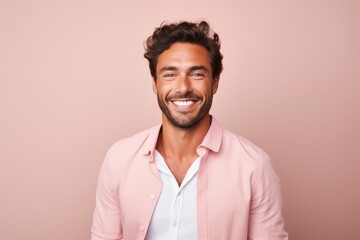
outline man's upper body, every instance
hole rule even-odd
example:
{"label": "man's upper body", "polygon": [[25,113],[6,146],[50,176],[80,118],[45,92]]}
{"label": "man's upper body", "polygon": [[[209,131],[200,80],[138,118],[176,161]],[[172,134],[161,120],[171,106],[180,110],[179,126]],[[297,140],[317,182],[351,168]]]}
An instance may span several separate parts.
{"label": "man's upper body", "polygon": [[[281,201],[279,181],[271,165],[271,160],[265,152],[247,140],[221,128],[214,118],[206,136],[196,150],[201,159],[198,172],[197,195],[197,223],[198,239],[226,240],[237,239],[282,240],[287,239],[287,235],[284,231],[284,224],[281,214]],[[144,239],[150,224],[154,210],[161,193],[163,184],[161,180],[154,156],[156,143],[159,136],[160,125],[151,129],[120,141],[113,145],[107,154],[99,176],[99,184],[97,190],[97,200],[92,231],[92,240],[134,239]]]}
{"label": "man's upper body", "polygon": [[[204,21],[198,24],[186,22],[161,26],[148,38],[145,56],[149,61],[150,71],[153,78],[153,90],[157,97],[159,106],[162,112],[162,124],[152,129],[116,143],[109,151],[100,172],[92,232],[92,240],[137,239],[184,239],[185,234],[190,239],[210,239],[223,240],[234,239],[283,240],[287,239],[281,212],[281,199],[279,181],[271,165],[269,157],[260,149],[246,140],[222,129],[209,113],[213,97],[217,90],[222,66],[222,56],[220,52],[220,42],[217,34],[211,32],[208,24]],[[175,192],[185,194],[184,203],[171,194]]]}

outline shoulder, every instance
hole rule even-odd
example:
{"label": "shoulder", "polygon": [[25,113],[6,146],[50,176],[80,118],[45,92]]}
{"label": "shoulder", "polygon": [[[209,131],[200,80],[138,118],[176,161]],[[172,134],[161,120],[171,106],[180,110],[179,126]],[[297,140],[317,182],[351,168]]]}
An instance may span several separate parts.
{"label": "shoulder", "polygon": [[263,149],[256,145],[251,141],[243,137],[229,131],[225,130],[223,132],[223,138],[222,147],[224,152],[230,153],[237,158],[231,158],[235,161],[239,161],[242,166],[248,170],[255,179],[259,178],[260,179],[269,177],[277,179],[276,172],[275,174],[271,158]]}
{"label": "shoulder", "polygon": [[256,145],[251,141],[246,138],[227,130],[223,130],[223,134],[222,145],[228,151],[232,149],[233,150],[242,152],[252,158],[256,159],[265,157],[269,157],[263,149]]}
{"label": "shoulder", "polygon": [[107,153],[107,155],[115,155],[120,153],[118,152],[124,152],[122,151],[126,150],[126,152],[130,152],[132,150],[139,149],[143,144],[149,135],[151,131],[151,129],[147,129],[134,135],[119,140],[112,145],[109,149]]}
{"label": "shoulder", "polygon": [[248,139],[239,135],[234,133],[227,130],[223,130],[223,134],[221,148],[222,153],[226,155],[230,154],[237,157],[231,158],[234,161],[239,161],[241,165],[245,165],[247,169],[254,171],[261,171],[265,169],[272,169],[272,161],[270,157],[262,148],[258,146]]}
{"label": "shoulder", "polygon": [[114,143],[109,149],[106,153],[105,157],[102,164],[101,173],[102,178],[111,179],[111,182],[115,183],[119,183],[120,177],[126,177],[127,174],[134,173],[133,169],[142,169],[147,162],[146,160],[148,155],[145,154],[151,150],[152,146],[155,146],[158,133],[160,126],[156,126],[149,129],[138,133],[132,136],[124,138]]}
{"label": "shoulder", "polygon": [[223,128],[217,121],[214,117],[213,121],[209,131],[206,137],[205,145],[206,145],[215,152],[219,151],[221,155],[222,154],[229,156],[247,156],[251,158],[258,158],[267,154],[259,147],[253,143],[249,140],[235,133]]}
{"label": "shoulder", "polygon": [[151,151],[153,147],[155,147],[156,142],[160,126],[160,125],[156,126],[138,133],[132,136],[124,138],[116,142],[111,146],[107,152],[105,161],[116,162],[122,162],[126,160],[126,159],[130,159],[139,154],[145,154],[149,151]]}

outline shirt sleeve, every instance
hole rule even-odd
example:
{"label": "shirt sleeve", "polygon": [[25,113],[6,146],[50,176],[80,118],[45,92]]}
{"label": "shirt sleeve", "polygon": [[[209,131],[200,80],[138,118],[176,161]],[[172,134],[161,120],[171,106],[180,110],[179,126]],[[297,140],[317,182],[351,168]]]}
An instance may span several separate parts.
{"label": "shirt sleeve", "polygon": [[92,228],[91,229],[91,240],[118,240],[123,239],[123,237],[120,219],[120,210],[117,191],[117,187],[113,184],[110,163],[110,159],[107,153],[99,174],[98,183],[96,193],[96,206],[94,211]]}
{"label": "shirt sleeve", "polygon": [[274,170],[269,156],[265,153],[263,153],[263,158],[253,173],[251,180],[251,193],[252,195],[251,200],[249,222],[249,229],[248,240],[288,240],[288,235],[284,229],[284,222],[281,211],[282,209],[282,202],[279,179]]}

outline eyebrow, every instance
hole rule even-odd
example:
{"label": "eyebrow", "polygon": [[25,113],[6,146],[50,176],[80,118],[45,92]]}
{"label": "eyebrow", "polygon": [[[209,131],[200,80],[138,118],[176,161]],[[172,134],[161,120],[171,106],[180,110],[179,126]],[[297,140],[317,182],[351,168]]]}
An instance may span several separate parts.
{"label": "eyebrow", "polygon": [[[190,67],[189,71],[191,72],[192,71],[199,70],[203,70],[207,72],[209,72],[209,71],[205,66],[201,65],[198,65]],[[178,70],[178,68],[173,66],[166,66],[162,68],[161,68],[159,72],[162,73],[160,72],[169,71],[173,71]]]}
{"label": "eyebrow", "polygon": [[159,72],[162,73],[160,72],[169,71],[174,71],[178,69],[179,68],[177,68],[173,66],[166,66],[162,68],[161,68]]}
{"label": "eyebrow", "polygon": [[206,67],[202,65],[197,65],[199,66],[192,66],[190,69],[190,71],[201,70],[205,70],[203,71],[209,72],[209,71]]}

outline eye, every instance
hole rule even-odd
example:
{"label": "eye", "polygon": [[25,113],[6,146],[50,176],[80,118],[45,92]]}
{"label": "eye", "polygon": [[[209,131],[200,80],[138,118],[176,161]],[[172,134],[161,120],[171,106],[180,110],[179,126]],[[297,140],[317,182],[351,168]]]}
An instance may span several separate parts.
{"label": "eye", "polygon": [[163,76],[165,77],[174,77],[174,74],[170,73],[168,73]]}
{"label": "eye", "polygon": [[200,72],[195,72],[191,74],[191,77],[195,79],[201,79],[205,77],[205,74],[204,74]]}
{"label": "eye", "polygon": [[176,75],[173,73],[165,73],[163,76],[163,78],[167,79],[171,79],[175,78]]}

